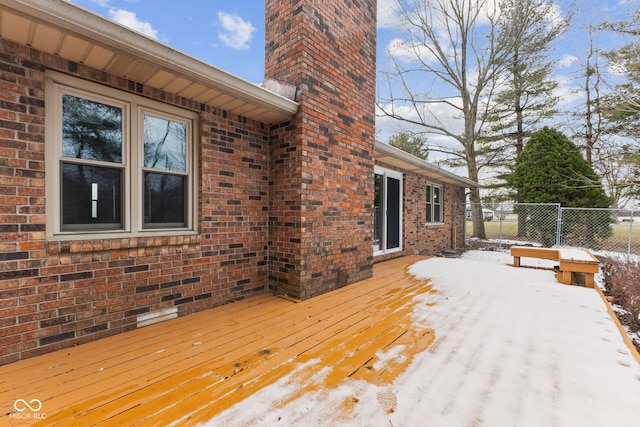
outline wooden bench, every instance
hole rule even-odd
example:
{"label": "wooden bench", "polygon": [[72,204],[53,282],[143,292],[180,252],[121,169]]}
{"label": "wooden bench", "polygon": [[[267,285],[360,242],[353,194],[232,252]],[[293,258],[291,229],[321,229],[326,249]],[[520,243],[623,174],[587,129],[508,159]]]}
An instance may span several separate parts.
{"label": "wooden bench", "polygon": [[599,270],[599,261],[590,251],[581,249],[561,249],[517,246],[511,246],[511,254],[514,258],[514,266],[521,267],[521,257],[539,258],[559,261],[559,265],[556,274],[557,281],[564,284],[582,285],[592,288],[595,286],[595,275]]}
{"label": "wooden bench", "polygon": [[585,274],[585,287],[594,288],[595,284],[594,275],[598,273],[600,261],[588,250],[568,249],[559,249],[559,270],[557,274],[557,279],[560,283],[567,284],[573,284],[574,273]]}
{"label": "wooden bench", "polygon": [[521,266],[521,257],[537,258],[553,260],[559,260],[559,249],[533,247],[511,246],[511,254],[514,258],[514,266],[519,267]]}

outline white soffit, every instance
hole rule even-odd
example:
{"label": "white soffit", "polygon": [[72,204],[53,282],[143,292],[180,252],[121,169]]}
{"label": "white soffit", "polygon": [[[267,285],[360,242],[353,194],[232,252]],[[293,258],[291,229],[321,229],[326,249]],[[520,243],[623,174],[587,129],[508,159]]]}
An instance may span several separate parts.
{"label": "white soffit", "polygon": [[3,0],[0,6],[0,37],[29,46],[41,51],[159,89],[202,102],[223,110],[265,123],[278,123],[291,117],[297,112],[298,106],[296,102],[228,73],[82,8],[64,0]]}

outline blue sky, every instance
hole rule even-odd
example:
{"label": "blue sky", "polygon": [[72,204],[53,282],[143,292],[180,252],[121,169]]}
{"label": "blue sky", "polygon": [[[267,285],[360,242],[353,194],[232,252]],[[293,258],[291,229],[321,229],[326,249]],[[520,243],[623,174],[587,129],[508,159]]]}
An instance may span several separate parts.
{"label": "blue sky", "polygon": [[[260,83],[263,79],[264,49],[264,0],[188,0],[184,1],[166,0],[73,0],[74,3],[143,33],[157,40],[192,56],[251,82]],[[581,86],[579,64],[586,51],[588,39],[582,29],[585,23],[617,19],[625,7],[632,7],[638,0],[576,0],[576,15],[571,31],[557,42],[555,53],[558,61],[556,76],[562,83],[558,90],[568,103],[575,102],[580,95],[575,89]],[[394,0],[378,0],[378,69],[385,69],[388,62],[386,48],[390,41],[399,34],[395,26],[398,21],[393,12]],[[387,136],[402,129],[396,125],[379,119],[379,138],[385,140]],[[608,39],[598,40],[599,47],[606,50],[613,47]],[[558,0],[562,10],[570,4],[571,0]]]}
{"label": "blue sky", "polygon": [[188,0],[184,1],[166,0],[74,0],[73,3],[118,22],[194,57],[252,82],[259,82],[263,81],[264,47],[264,0],[241,0],[237,1],[205,0]]}

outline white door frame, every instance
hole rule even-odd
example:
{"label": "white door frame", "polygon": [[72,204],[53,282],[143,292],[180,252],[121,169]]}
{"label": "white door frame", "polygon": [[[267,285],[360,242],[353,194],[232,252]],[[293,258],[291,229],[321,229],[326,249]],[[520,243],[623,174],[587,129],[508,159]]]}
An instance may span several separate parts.
{"label": "white door frame", "polygon": [[[376,230],[374,230],[374,256],[377,256],[402,251],[403,237],[403,173],[378,166],[375,166],[375,174],[382,177],[381,193],[379,198],[380,208],[382,211],[382,216],[376,212],[373,214],[381,220],[380,229],[381,232],[377,241],[375,237]],[[398,205],[394,206],[397,210],[398,218],[397,223],[398,230],[392,230],[388,227],[394,227],[393,221],[390,224],[389,217],[390,211],[388,203],[390,198],[388,196],[389,180],[393,180],[398,181],[399,186],[398,190],[399,192],[397,201]],[[397,232],[398,241],[398,245],[390,248],[389,247],[388,237],[392,231]],[[376,227],[377,222],[374,218],[374,227]],[[378,207],[374,204],[374,209]]]}

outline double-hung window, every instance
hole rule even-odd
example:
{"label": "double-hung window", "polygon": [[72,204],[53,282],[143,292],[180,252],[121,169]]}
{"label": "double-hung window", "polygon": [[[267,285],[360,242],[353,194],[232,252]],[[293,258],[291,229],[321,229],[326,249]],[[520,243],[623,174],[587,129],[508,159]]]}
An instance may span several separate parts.
{"label": "double-hung window", "polygon": [[195,113],[138,96],[56,73],[49,73],[47,81],[46,126],[47,204],[47,216],[49,235],[66,236],[109,233],[126,235],[159,232],[181,232],[194,230],[194,194],[195,178],[194,169]]}
{"label": "double-hung window", "polygon": [[443,223],[442,198],[442,193],[443,191],[442,186],[433,184],[426,184],[426,223]]}

